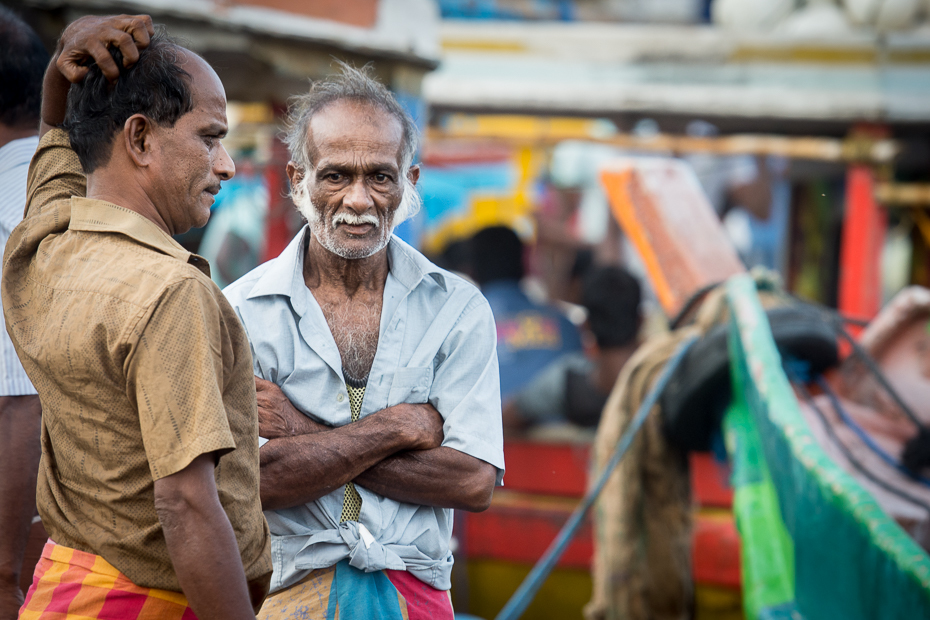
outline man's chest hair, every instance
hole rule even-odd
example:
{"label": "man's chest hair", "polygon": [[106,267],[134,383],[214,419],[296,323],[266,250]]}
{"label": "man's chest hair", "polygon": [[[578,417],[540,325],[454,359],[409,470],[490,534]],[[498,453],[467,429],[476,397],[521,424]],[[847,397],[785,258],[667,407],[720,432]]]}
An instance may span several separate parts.
{"label": "man's chest hair", "polygon": [[334,340],[340,353],[344,372],[352,379],[359,381],[367,380],[378,346],[382,300],[380,296],[365,298],[360,295],[353,298],[324,298],[318,300]]}

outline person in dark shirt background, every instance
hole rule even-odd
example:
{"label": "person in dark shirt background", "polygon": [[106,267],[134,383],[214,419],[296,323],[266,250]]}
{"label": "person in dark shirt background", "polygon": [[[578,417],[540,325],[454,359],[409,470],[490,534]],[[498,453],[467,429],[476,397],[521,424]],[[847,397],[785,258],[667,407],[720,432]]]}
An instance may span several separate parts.
{"label": "person in dark shirt background", "polygon": [[576,352],[565,355],[550,365],[512,399],[503,409],[505,431],[513,432],[532,425],[559,422],[571,422],[581,426],[595,426],[599,421],[601,411],[623,367],[639,346],[638,336],[642,322],[640,311],[641,292],[638,280],[623,268],[612,266],[593,266],[583,279],[582,304],[588,311],[586,327],[596,341],[596,347],[589,353]]}
{"label": "person in dark shirt background", "polygon": [[491,306],[497,329],[497,351],[500,368],[502,401],[506,403],[547,367],[565,354],[582,351],[581,337],[577,327],[556,308],[530,299],[519,286],[525,274],[523,258],[524,246],[515,232],[508,227],[490,227],[480,231],[471,239],[471,259],[472,275]]}

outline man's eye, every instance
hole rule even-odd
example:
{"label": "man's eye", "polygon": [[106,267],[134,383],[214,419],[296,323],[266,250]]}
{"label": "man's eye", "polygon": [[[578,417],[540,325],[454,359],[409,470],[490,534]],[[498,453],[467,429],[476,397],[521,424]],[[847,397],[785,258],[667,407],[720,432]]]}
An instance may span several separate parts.
{"label": "man's eye", "polygon": [[330,181],[337,182],[342,180],[343,176],[341,173],[337,173],[333,172],[334,173],[328,173],[325,177],[325,179]]}
{"label": "man's eye", "polygon": [[386,182],[390,179],[389,178],[386,174],[380,173],[374,175],[375,182],[382,183]]}

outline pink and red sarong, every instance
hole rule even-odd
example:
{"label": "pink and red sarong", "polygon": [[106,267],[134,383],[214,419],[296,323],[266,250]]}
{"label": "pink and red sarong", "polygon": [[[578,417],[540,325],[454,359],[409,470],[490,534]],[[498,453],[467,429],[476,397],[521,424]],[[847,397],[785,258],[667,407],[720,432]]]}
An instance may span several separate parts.
{"label": "pink and red sarong", "polygon": [[264,620],[453,620],[454,615],[448,592],[432,588],[406,571],[385,570],[367,573],[350,566],[346,559],[333,566],[316,570],[294,586],[272,594],[266,599],[258,618]]}

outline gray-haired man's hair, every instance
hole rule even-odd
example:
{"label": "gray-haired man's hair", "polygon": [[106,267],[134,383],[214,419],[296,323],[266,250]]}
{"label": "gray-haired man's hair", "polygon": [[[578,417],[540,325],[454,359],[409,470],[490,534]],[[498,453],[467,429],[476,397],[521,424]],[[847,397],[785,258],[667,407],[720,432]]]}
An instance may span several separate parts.
{"label": "gray-haired man's hair", "polygon": [[313,116],[332,103],[343,100],[367,103],[383,110],[398,120],[401,124],[403,133],[400,157],[400,170],[405,190],[403,202],[395,216],[395,224],[414,215],[419,209],[419,196],[407,176],[418,147],[418,129],[414,121],[389,90],[371,75],[372,69],[370,65],[357,69],[337,59],[338,73],[312,83],[309,93],[293,97],[290,102],[285,140],[292,160],[304,171],[313,167],[312,142],[309,138],[309,127]]}

